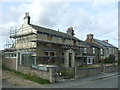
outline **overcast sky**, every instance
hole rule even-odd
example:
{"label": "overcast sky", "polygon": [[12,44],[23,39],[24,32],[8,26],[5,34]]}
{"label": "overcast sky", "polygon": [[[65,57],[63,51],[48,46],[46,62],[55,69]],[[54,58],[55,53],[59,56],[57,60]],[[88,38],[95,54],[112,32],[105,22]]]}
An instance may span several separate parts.
{"label": "overcast sky", "polygon": [[86,35],[91,33],[94,34],[94,38],[96,38],[102,40],[106,40],[108,39],[110,43],[118,47],[118,4],[117,0],[113,2],[101,2],[103,1],[97,2],[97,0],[91,1],[88,0],[83,2],[83,1],[79,0],[81,1],[70,2],[69,0],[65,2],[61,1],[57,2],[49,2],[41,0],[40,1],[36,0],[32,0],[31,2],[26,2],[22,0],[22,1],[17,2],[11,1],[13,2],[3,1],[1,2],[0,7],[0,13],[0,18],[2,21],[3,22],[0,21],[0,39],[1,37],[0,45],[0,49],[3,49],[6,42],[11,41],[7,38],[9,38],[9,34],[10,30],[19,29],[23,23],[23,19],[25,12],[29,12],[31,19],[31,23],[34,24],[41,26],[42,26],[56,30],[67,33],[66,32],[67,28],[71,26],[73,26],[75,32],[75,36],[80,39],[83,40],[87,39],[86,38]]}

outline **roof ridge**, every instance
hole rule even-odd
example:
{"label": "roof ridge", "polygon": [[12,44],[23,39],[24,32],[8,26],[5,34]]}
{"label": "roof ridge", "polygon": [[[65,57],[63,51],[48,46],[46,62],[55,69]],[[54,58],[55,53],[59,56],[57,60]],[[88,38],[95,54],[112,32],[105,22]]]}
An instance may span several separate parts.
{"label": "roof ridge", "polygon": [[[52,31],[51,33],[56,33],[57,35],[61,34],[60,36],[65,36],[71,38],[72,39],[80,40],[81,41],[81,40],[74,36],[72,36],[68,34],[60,31],[57,31],[53,29],[47,28],[46,27],[38,26],[38,25],[30,24],[30,26],[37,30],[37,27],[39,29],[39,28],[42,28],[45,29],[46,31],[43,31],[43,32],[46,32],[49,33],[49,31],[46,30],[49,30]],[[36,27],[36,28],[35,28]],[[63,35],[62,35],[63,34]]]}

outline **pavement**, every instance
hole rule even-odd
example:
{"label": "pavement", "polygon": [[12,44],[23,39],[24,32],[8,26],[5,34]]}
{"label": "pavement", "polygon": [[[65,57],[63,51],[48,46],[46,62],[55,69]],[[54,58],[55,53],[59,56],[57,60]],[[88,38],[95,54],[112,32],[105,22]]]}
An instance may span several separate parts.
{"label": "pavement", "polygon": [[48,84],[44,85],[40,87],[37,87],[33,86],[28,88],[118,88],[118,72],[113,72],[111,73],[102,73],[98,75],[84,78],[78,79],[68,79],[70,80],[66,79],[61,79],[58,83]]}
{"label": "pavement", "polygon": [[87,79],[90,80],[95,80],[104,78],[114,76],[120,74],[117,72],[111,72],[109,73],[103,73],[96,75],[88,77],[81,78],[79,79],[80,78],[67,79],[62,79],[64,78],[59,79],[59,83],[72,81],[77,80]]}

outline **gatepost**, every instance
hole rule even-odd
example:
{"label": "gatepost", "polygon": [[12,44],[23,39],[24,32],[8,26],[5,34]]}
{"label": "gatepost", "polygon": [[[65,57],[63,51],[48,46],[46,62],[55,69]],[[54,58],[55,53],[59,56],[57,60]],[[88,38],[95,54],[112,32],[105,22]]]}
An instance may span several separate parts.
{"label": "gatepost", "polygon": [[56,73],[55,68],[51,68],[53,67],[49,68],[49,73],[50,73],[49,77],[51,78],[48,80],[52,83],[56,82],[56,78],[55,75]]}

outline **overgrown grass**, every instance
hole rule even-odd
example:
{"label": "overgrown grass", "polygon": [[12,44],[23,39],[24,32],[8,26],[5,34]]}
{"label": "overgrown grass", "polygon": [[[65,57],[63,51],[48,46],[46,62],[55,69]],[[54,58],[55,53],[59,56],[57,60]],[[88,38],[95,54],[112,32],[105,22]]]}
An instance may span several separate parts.
{"label": "overgrown grass", "polygon": [[100,66],[95,66],[89,65],[91,66],[82,66],[78,67],[78,69],[82,69],[93,68],[99,67]]}
{"label": "overgrown grass", "polygon": [[23,77],[23,78],[37,83],[42,84],[50,84],[50,81],[45,79],[43,79],[39,77],[30,75],[31,74],[24,74],[20,72],[6,68],[7,67],[2,67],[3,70],[6,70],[11,72],[15,74],[16,75]]}

